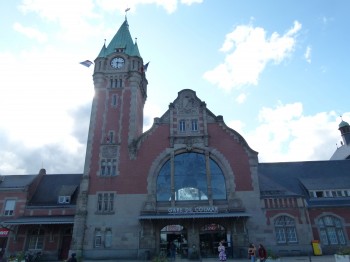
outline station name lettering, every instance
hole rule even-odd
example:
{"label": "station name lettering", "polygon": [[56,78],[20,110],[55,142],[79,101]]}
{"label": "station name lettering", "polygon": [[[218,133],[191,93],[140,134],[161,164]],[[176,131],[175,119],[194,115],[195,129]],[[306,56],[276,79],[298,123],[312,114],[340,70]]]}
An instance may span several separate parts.
{"label": "station name lettering", "polygon": [[218,213],[218,207],[214,206],[210,206],[206,207],[180,207],[168,208],[168,213],[171,214],[177,214],[194,213]]}

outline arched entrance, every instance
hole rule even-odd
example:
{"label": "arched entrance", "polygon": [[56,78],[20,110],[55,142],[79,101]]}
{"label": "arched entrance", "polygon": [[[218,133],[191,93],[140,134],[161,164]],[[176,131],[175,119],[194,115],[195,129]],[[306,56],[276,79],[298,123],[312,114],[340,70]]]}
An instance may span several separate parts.
{"label": "arched entrance", "polygon": [[160,253],[164,255],[169,256],[170,243],[174,242],[174,243],[176,247],[176,252],[177,256],[181,256],[183,258],[187,257],[188,253],[187,238],[187,231],[183,226],[179,225],[167,225],[161,229],[160,236]]}
{"label": "arched entrance", "polygon": [[213,224],[207,224],[200,228],[200,246],[201,256],[204,257],[216,257],[218,254],[218,250],[219,242],[223,240],[225,241],[226,239],[226,229],[222,226],[221,225],[212,223]]}

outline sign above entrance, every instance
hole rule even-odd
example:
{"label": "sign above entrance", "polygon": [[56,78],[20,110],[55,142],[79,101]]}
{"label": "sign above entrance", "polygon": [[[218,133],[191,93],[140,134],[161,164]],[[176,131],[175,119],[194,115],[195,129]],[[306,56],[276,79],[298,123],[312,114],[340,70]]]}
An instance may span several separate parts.
{"label": "sign above entrance", "polygon": [[195,214],[212,213],[218,213],[218,207],[214,206],[200,206],[198,207],[172,207],[168,208],[168,214]]}
{"label": "sign above entrance", "polygon": [[4,228],[0,228],[0,237],[7,237],[9,233],[9,229]]}

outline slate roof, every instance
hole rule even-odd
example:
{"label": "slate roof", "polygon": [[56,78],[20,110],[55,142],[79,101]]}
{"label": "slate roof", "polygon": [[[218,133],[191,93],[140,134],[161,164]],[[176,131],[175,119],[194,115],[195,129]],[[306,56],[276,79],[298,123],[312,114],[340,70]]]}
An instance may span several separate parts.
{"label": "slate roof", "polygon": [[32,206],[57,205],[59,195],[60,196],[66,196],[71,194],[71,204],[76,204],[76,201],[78,193],[78,189],[82,175],[83,174],[57,174],[53,175],[46,174],[42,178],[35,193],[30,201],[29,200],[28,206]]}
{"label": "slate roof", "polygon": [[30,184],[36,176],[37,175],[9,175],[7,176],[0,176],[0,190],[5,190],[17,188],[24,188]]}
{"label": "slate roof", "polygon": [[343,205],[350,206],[350,197],[324,198],[309,198],[308,190],[323,190],[350,189],[350,160],[335,160],[333,161],[315,161],[293,162],[267,163],[259,163],[258,168],[259,184],[262,197],[272,195],[279,196],[283,195],[288,196],[302,196],[307,200],[309,205],[312,206]]}
{"label": "slate roof", "polygon": [[15,219],[7,220],[0,222],[4,225],[32,225],[37,224],[41,225],[46,224],[73,224],[74,222],[74,216],[41,216],[35,217],[37,216],[33,216],[29,217],[20,217]]}
{"label": "slate roof", "polygon": [[330,159],[331,160],[340,160],[349,159],[350,155],[350,145],[344,144],[339,147],[338,147]]}

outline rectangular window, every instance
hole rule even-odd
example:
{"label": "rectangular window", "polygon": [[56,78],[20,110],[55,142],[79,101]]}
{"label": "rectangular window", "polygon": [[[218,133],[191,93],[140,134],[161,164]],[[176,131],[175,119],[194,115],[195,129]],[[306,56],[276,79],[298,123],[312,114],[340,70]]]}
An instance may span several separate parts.
{"label": "rectangular window", "polygon": [[180,132],[185,132],[186,130],[185,124],[186,126],[185,120],[180,120],[179,123],[179,128]]}
{"label": "rectangular window", "polygon": [[15,202],[17,201],[13,200],[6,200],[4,212],[5,217],[6,216],[10,216],[14,215],[15,206]]}
{"label": "rectangular window", "polygon": [[327,234],[329,237],[329,241],[331,245],[337,245],[338,243],[338,241],[335,228],[333,227],[327,227],[326,232],[327,230]]}
{"label": "rectangular window", "polygon": [[28,249],[41,250],[43,248],[44,236],[30,236],[29,242]]}
{"label": "rectangular window", "polygon": [[44,236],[45,232],[41,229],[35,229],[30,232],[29,233],[29,238],[28,249],[31,250],[39,250],[43,249],[44,240]]}
{"label": "rectangular window", "polygon": [[101,167],[100,174],[101,176],[105,176],[106,174],[106,162],[107,161],[103,160],[101,162]]}
{"label": "rectangular window", "polygon": [[101,232],[100,230],[96,230],[95,232],[95,236],[94,247],[96,248],[100,248],[102,245],[102,237]]}
{"label": "rectangular window", "polygon": [[323,191],[316,191],[316,197],[319,198],[323,197]]}
{"label": "rectangular window", "polygon": [[295,243],[297,242],[297,238],[296,231],[294,227],[288,227],[286,228],[287,238],[289,243]]}
{"label": "rectangular window", "polygon": [[340,244],[345,245],[346,243],[345,237],[343,231],[344,230],[338,229],[337,228],[337,233]]}
{"label": "rectangular window", "polygon": [[117,160],[115,159],[105,159],[101,160],[101,163],[100,176],[116,176],[117,174]]}
{"label": "rectangular window", "polygon": [[104,213],[109,213],[114,211],[114,193],[99,193],[97,196],[97,212]]}
{"label": "rectangular window", "polygon": [[107,229],[105,235],[105,247],[109,248],[110,247],[112,246],[112,242],[113,238],[111,229]]}
{"label": "rectangular window", "polygon": [[113,131],[109,131],[109,143],[114,143],[114,132]]}
{"label": "rectangular window", "polygon": [[276,237],[277,243],[286,243],[286,239],[285,232],[283,228],[276,228]]}
{"label": "rectangular window", "polygon": [[70,198],[71,200],[70,196],[59,196],[58,203],[61,204],[69,204],[70,202]]}
{"label": "rectangular window", "polygon": [[320,232],[321,241],[323,245],[327,245],[329,244],[326,231],[324,230],[326,229],[321,229]]}
{"label": "rectangular window", "polygon": [[113,94],[112,97],[112,103],[111,103],[113,107],[116,107],[117,105],[117,101],[118,97],[117,94]]}
{"label": "rectangular window", "polygon": [[192,121],[191,119],[191,123],[192,131],[198,131],[198,123],[197,119],[193,119]]}

